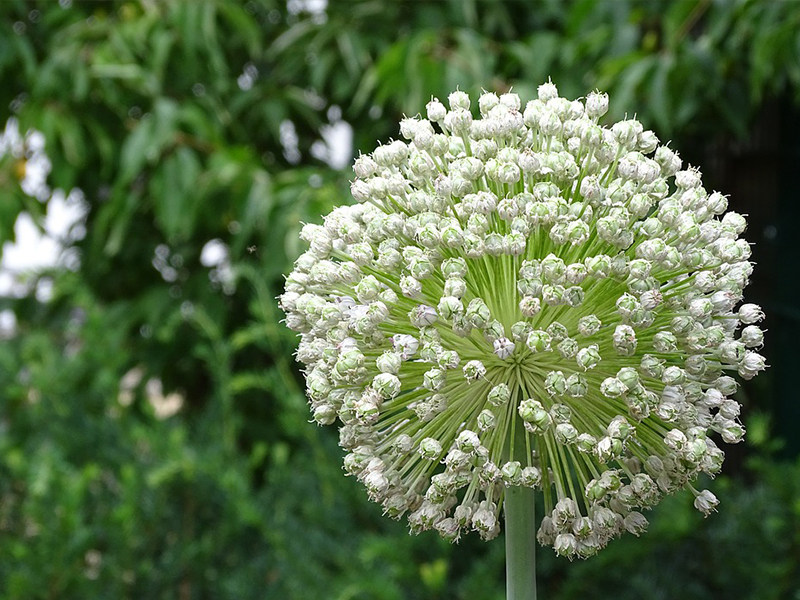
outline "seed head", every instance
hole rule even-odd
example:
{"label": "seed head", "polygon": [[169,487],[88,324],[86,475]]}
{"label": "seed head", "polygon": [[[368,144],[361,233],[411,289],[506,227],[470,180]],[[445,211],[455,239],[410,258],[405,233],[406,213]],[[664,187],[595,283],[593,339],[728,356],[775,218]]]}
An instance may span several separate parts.
{"label": "seed head", "polygon": [[[462,90],[427,103],[426,118],[404,118],[399,127],[404,141],[393,141],[354,161],[353,204],[336,207],[319,225],[304,225],[301,235],[309,249],[297,259],[280,301],[288,326],[301,334],[296,358],[303,363],[313,419],[321,425],[339,421],[346,473],[355,475],[392,518],[407,515],[412,532],[434,529],[451,542],[470,530],[489,540],[498,534],[505,490],[512,485],[542,490],[547,508],[537,538],[567,558],[591,556],[624,530],[639,536],[648,524],[640,510],[655,505],[663,495],[689,485],[700,473],[715,475],[724,457],[713,438],[734,444],[743,438],[732,372],[748,380],[764,369],[762,311],[756,304],[740,304],[752,270],[744,216],[726,212],[727,198],[704,190],[700,173],[633,119],[605,126],[598,121],[608,110],[608,95],[592,91],[583,102],[562,99],[552,81],[538,87],[538,97],[525,103],[515,94],[484,93],[475,104]],[[712,492],[696,492],[695,506],[706,515],[718,506]]]}

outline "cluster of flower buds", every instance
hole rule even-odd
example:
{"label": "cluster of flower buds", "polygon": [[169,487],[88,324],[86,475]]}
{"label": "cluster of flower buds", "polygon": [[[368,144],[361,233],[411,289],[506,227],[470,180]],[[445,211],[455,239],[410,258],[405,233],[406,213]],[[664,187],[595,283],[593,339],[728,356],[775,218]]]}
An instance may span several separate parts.
{"label": "cluster of flower buds", "polygon": [[567,558],[591,556],[621,532],[641,533],[648,523],[640,511],[654,505],[666,494],[688,486],[698,509],[708,514],[718,503],[713,494],[690,486],[699,474],[718,474],[724,457],[715,440],[736,443],[744,437],[732,373],[748,380],[764,369],[760,307],[740,302],[752,269],[743,216],[727,210],[726,197],[704,190],[698,169],[683,167],[679,156],[634,119],[601,126],[609,96],[594,91],[583,100],[566,100],[549,81],[525,106],[517,94],[482,93],[475,111],[466,92],[452,92],[447,107],[435,98],[427,106],[427,118],[406,118],[399,124],[403,141],[392,141],[355,160],[352,196],[358,203],[334,208],[321,225],[305,224],[300,235],[310,248],[298,258],[280,299],[288,327],[302,335],[296,357],[304,366],[313,419],[324,426],[339,421],[345,468],[392,517],[406,516],[413,532],[434,529],[450,541],[471,530],[488,540],[498,534],[505,489],[525,485],[543,491],[546,510],[537,538]]}

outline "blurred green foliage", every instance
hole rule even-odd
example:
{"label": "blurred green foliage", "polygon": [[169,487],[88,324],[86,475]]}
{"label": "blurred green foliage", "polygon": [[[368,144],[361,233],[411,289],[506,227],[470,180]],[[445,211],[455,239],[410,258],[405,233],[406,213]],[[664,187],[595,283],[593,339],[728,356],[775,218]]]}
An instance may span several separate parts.
{"label": "blurred green foliage", "polygon": [[[28,295],[0,298],[0,310],[14,310],[17,334],[0,340],[0,598],[87,598],[502,599],[502,544],[468,540],[451,547],[431,534],[410,538],[400,524],[385,520],[353,481],[342,477],[335,433],[309,426],[301,380],[291,356],[295,340],[280,324],[274,297],[299,247],[298,228],[348,198],[348,173],[315,158],[312,150],[334,106],[354,129],[354,147],[367,151],[397,133],[398,117],[418,112],[433,93],[442,97],[457,86],[474,93],[482,87],[530,94],[550,75],[568,97],[599,87],[611,93],[614,119],[631,110],[664,138],[691,139],[725,131],[743,135],[767,98],[800,96],[800,5],[791,1],[557,2],[332,0],[324,13],[309,12],[302,0],[87,2],[5,0],[0,7],[0,121],[14,115],[24,131],[34,127],[46,137],[53,187],[82,189],[87,207],[86,234],[70,243],[80,262],[30,275]],[[570,566],[543,550],[540,566],[543,598],[800,598],[800,466],[755,458],[748,470],[717,483],[722,513],[702,522],[683,495],[655,510],[650,534],[616,542],[596,559]],[[6,160],[0,164],[0,242],[11,240],[17,214],[27,210],[40,224],[48,207],[19,192],[20,161]],[[180,412],[165,418],[148,399],[147,380],[154,378],[185,399]],[[229,249],[225,268],[201,265],[202,248],[217,239]],[[770,455],[762,420],[756,456]],[[42,303],[32,291],[51,282],[52,297]],[[119,382],[133,369],[140,381],[121,391]],[[294,126],[296,149],[285,146],[288,123]]]}

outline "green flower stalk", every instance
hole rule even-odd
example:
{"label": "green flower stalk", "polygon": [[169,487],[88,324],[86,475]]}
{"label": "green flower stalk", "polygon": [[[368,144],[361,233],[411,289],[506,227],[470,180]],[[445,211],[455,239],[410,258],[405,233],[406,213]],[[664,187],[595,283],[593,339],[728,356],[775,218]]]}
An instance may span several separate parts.
{"label": "green flower stalk", "polygon": [[[704,190],[698,169],[683,168],[679,156],[633,119],[602,126],[609,96],[594,91],[583,100],[565,100],[548,81],[524,107],[516,94],[481,94],[476,119],[469,96],[460,90],[449,95],[449,108],[434,98],[427,106],[427,118],[403,118],[399,132],[406,141],[392,141],[355,160],[352,194],[357,203],[334,208],[321,225],[304,225],[301,235],[310,248],[298,258],[280,300],[289,328],[302,334],[296,357],[304,366],[313,419],[324,426],[339,421],[345,471],[357,477],[390,517],[406,517],[413,533],[432,529],[453,542],[468,531],[490,540],[499,534],[504,501],[519,488],[540,490],[546,507],[536,538],[565,558],[590,557],[625,530],[639,536],[648,524],[641,511],[655,505],[666,494],[687,487],[696,495],[695,506],[707,515],[718,505],[713,494],[690,485],[700,473],[717,474],[725,457],[716,440],[734,443],[743,440],[733,372],[748,380],[764,369],[760,307],[739,302],[752,270],[743,216],[727,211],[726,197]],[[515,510],[532,511],[531,494],[525,494]]]}

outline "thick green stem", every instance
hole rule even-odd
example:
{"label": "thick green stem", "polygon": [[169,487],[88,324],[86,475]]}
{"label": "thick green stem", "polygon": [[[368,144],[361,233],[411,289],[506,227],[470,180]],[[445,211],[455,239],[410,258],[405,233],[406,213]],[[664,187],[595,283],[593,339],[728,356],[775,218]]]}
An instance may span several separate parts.
{"label": "thick green stem", "polygon": [[524,487],[507,487],[505,494],[504,504],[506,560],[506,600],[536,600],[535,540],[535,490]]}

